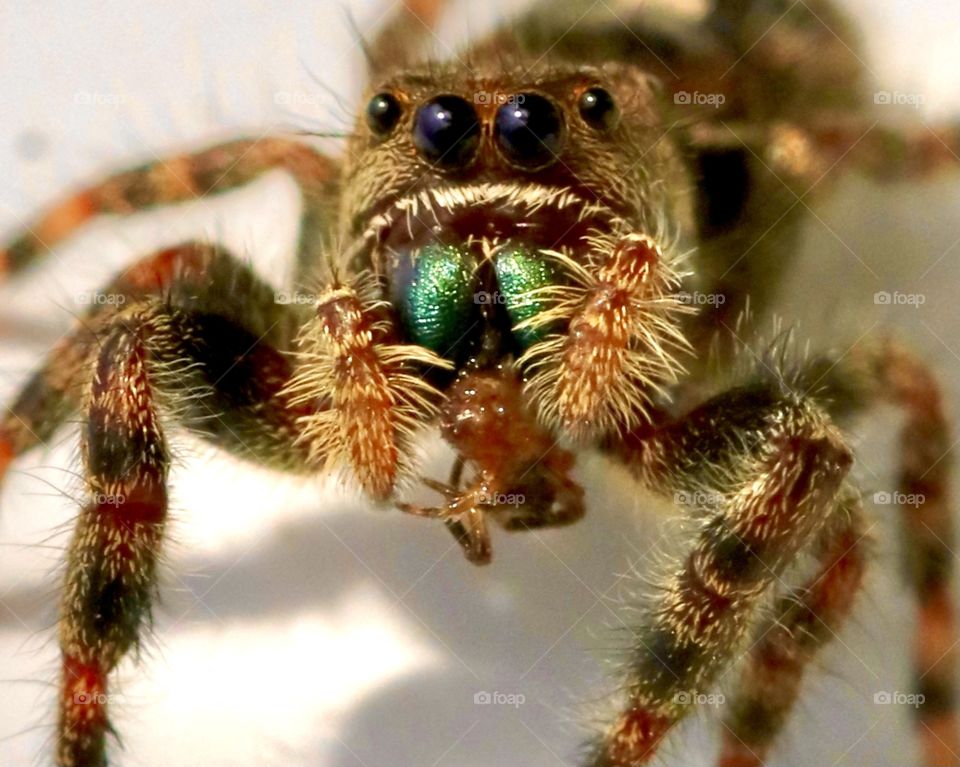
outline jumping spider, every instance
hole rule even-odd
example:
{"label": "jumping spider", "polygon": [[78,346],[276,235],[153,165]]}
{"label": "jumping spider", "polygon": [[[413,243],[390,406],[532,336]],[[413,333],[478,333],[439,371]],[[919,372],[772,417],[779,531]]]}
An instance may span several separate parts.
{"label": "jumping spider", "polygon": [[[69,552],[60,624],[63,669],[56,760],[61,767],[106,765],[107,678],[148,622],[167,513],[168,427],[176,423],[223,449],[282,471],[312,474],[344,468],[370,498],[445,524],[474,564],[491,561],[490,520],[514,530],[573,523],[584,514],[583,491],[571,477],[575,445],[599,446],[652,492],[694,500],[684,511],[697,531],[643,614],[625,676],[622,711],[591,743],[582,763],[596,767],[644,765],[685,711],[680,695],[708,689],[754,636],[726,721],[721,766],[761,765],[797,697],[805,667],[842,623],[862,582],[865,540],[859,495],[848,475],[853,456],[838,423],[883,401],[903,408],[901,490],[926,497],[904,526],[918,611],[915,674],[927,702],[917,717],[926,765],[953,765],[960,750],[953,705],[955,619],[945,542],[953,541],[944,456],[951,443],[935,378],[909,350],[889,340],[863,341],[845,354],[797,355],[785,341],[750,370],[730,363],[755,317],[763,317],[793,248],[802,208],[794,205],[840,164],[880,177],[917,177],[944,166],[960,143],[954,127],[934,132],[876,128],[867,115],[860,60],[835,33],[845,22],[825,1],[803,3],[788,18],[786,2],[717,3],[700,17],[663,18],[640,11],[611,28],[586,11],[571,28],[542,7],[475,46],[465,62],[418,64],[414,56],[440,12],[439,3],[411,2],[370,47],[371,87],[342,164],[290,139],[240,140],[118,174],[67,198],[0,250],[0,268],[13,275],[99,213],[125,213],[233,189],[272,169],[286,169],[303,191],[297,287],[311,302],[276,303],[274,289],[223,248],[194,241],[147,256],[121,272],[102,292],[125,300],[91,307],[11,405],[0,423],[0,475],[14,458],[47,441],[74,414],[83,417],[81,449],[88,493]],[[425,479],[444,499],[432,508],[405,502],[396,488],[419,471],[409,457],[413,433],[435,424],[458,456],[448,483]],[[807,584],[781,590],[787,567],[809,552],[820,562]],[[783,52],[801,47],[819,50],[800,78]],[[741,371],[735,384],[717,392],[716,365]],[[756,617],[772,592],[780,592],[772,616]],[[696,307],[687,299],[695,293],[726,299]],[[709,111],[697,111],[693,93],[710,95]]]}

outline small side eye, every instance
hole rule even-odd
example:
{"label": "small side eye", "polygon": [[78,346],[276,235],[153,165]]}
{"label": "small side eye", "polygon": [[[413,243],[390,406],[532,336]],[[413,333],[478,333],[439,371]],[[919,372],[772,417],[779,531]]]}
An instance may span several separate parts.
{"label": "small side eye", "polygon": [[584,92],[581,96],[579,102],[579,110],[582,118],[592,127],[603,130],[609,130],[616,125],[618,118],[618,110],[612,95],[605,88],[595,87]]}
{"label": "small side eye", "polygon": [[373,133],[379,136],[384,136],[390,133],[399,121],[401,114],[401,106],[395,97],[389,93],[379,93],[370,100],[366,109],[366,121]]}

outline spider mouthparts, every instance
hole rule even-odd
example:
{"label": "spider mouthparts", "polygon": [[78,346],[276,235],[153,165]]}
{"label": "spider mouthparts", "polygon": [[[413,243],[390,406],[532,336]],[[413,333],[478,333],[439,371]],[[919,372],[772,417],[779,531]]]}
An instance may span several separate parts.
{"label": "spider mouthparts", "polygon": [[505,243],[531,251],[568,251],[574,254],[586,247],[586,238],[611,231],[617,226],[618,218],[611,210],[597,203],[589,203],[569,189],[532,185],[483,184],[475,186],[432,188],[396,201],[383,213],[375,216],[364,237],[380,252],[374,263],[408,254],[415,254],[426,246],[443,245],[476,251],[478,260],[487,260],[502,250]]}

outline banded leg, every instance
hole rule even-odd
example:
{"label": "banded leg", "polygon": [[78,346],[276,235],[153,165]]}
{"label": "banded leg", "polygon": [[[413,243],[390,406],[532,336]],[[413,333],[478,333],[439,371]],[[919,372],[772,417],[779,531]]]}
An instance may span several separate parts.
{"label": "banded leg", "polygon": [[862,582],[867,544],[859,498],[851,493],[842,503],[837,513],[821,534],[817,548],[820,569],[806,586],[780,598],[773,622],[763,626],[758,640],[751,649],[736,697],[728,708],[724,719],[723,746],[719,761],[720,767],[762,767],[772,742],[781,730],[799,695],[805,669],[823,645],[833,637],[850,611]]}
{"label": "banded leg", "polygon": [[157,561],[166,520],[169,453],[159,421],[156,399],[147,369],[148,352],[140,333],[118,325],[103,339],[90,387],[82,445],[88,501],[80,513],[70,549],[60,622],[60,643],[63,657],[62,684],[56,757],[59,767],[98,767],[106,764],[105,742],[108,730],[107,675],[137,642],[142,626],[149,622]]}
{"label": "banded leg", "polygon": [[86,354],[93,337],[87,328],[81,326],[69,337],[58,342],[47,361],[31,377],[10,405],[0,411],[0,486],[13,460],[36,447],[48,444],[68,417],[77,411],[82,399],[82,392],[74,382],[81,380]]}
{"label": "banded leg", "polygon": [[958,631],[957,598],[952,586],[957,535],[949,483],[953,440],[939,384],[926,364],[900,343],[889,339],[860,344],[843,360],[823,359],[811,367],[807,384],[837,417],[848,417],[883,401],[899,407],[906,416],[899,439],[899,467],[898,488],[907,579],[918,605],[913,647],[914,692],[924,695],[925,704],[916,708],[917,730],[921,743],[925,767],[951,767],[960,762],[960,721],[957,714]]}
{"label": "banded leg", "polygon": [[[250,370],[244,357],[264,356],[262,373],[290,367],[278,351],[289,346],[297,320],[294,307],[275,303],[273,289],[257,278],[250,269],[224,251],[210,246],[189,243],[140,259],[102,291],[116,297],[116,304],[91,310],[57,345],[0,418],[0,482],[11,460],[50,440],[69,417],[81,410],[92,363],[91,354],[119,305],[129,307],[152,296],[164,296],[166,301],[203,314],[206,327],[198,326],[193,334],[222,335],[219,351],[206,362],[210,368],[222,364],[224,373],[218,387],[224,391]],[[215,397],[209,401],[192,400],[196,418],[210,422],[204,429],[216,428],[216,420],[209,417],[230,404]],[[211,369],[205,386],[208,390],[220,374]],[[225,287],[215,292],[205,289],[210,280]],[[203,356],[203,350],[186,349],[187,356]],[[188,376],[184,380],[203,387],[197,376]]]}
{"label": "banded leg", "polygon": [[695,502],[689,516],[699,529],[685,557],[674,565],[636,632],[637,643],[629,658],[626,685],[626,705],[614,723],[594,744],[587,763],[592,767],[632,767],[650,762],[667,731],[687,713],[686,695],[707,691],[743,644],[760,600],[790,562],[817,537],[834,506],[834,498],[853,459],[838,432],[818,408],[800,398],[783,398],[774,387],[758,386],[732,390],[699,407],[672,425],[633,434],[614,448],[651,488],[668,488]]}
{"label": "banded leg", "polygon": [[221,193],[245,184],[267,171],[279,168],[288,171],[300,186],[304,204],[298,248],[298,263],[302,266],[314,260],[321,244],[329,234],[335,215],[336,164],[303,143],[277,138],[239,140],[215,146],[193,154],[185,154],[148,164],[120,173],[81,190],[56,204],[0,250],[0,279],[25,269],[91,219],[101,214],[128,214],[158,206],[194,200],[207,195]]}
{"label": "banded leg", "polygon": [[105,746],[109,725],[108,675],[127,652],[137,647],[142,630],[148,626],[155,588],[157,560],[166,523],[169,452],[160,423],[160,409],[171,412],[182,424],[220,445],[272,466],[308,468],[308,451],[293,452],[297,412],[287,406],[278,390],[291,374],[285,356],[223,319],[170,306],[167,299],[147,298],[103,317],[85,369],[88,376],[81,438],[88,499],[79,516],[70,549],[61,611],[60,638],[63,660],[59,726],[56,756],[59,767],[95,767],[106,764]]}

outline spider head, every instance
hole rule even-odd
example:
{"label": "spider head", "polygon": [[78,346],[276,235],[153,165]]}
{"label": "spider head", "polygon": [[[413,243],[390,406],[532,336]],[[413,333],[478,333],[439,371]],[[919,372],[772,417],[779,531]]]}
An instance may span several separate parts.
{"label": "spider head", "polygon": [[371,269],[381,279],[408,339],[458,363],[490,364],[521,353],[556,328],[530,321],[548,305],[542,298],[569,280],[562,263],[591,267],[598,241],[640,232],[659,239],[676,221],[678,202],[665,198],[666,177],[678,171],[656,111],[656,88],[652,79],[632,67],[504,68],[499,64],[489,69],[431,68],[404,71],[371,87],[346,162],[342,216],[344,239],[360,243],[357,266]]}

